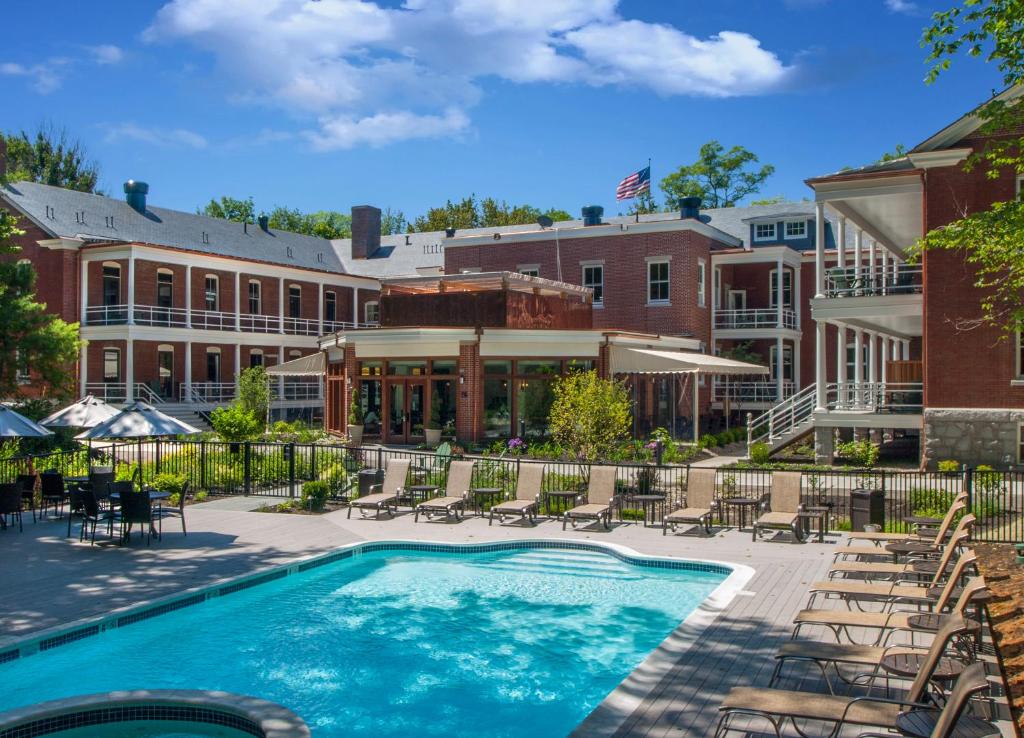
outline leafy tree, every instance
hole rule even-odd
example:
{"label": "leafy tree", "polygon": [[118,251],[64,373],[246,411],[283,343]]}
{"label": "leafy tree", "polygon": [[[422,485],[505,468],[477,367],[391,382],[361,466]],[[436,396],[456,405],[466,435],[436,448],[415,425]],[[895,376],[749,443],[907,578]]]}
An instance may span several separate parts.
{"label": "leafy tree", "polygon": [[268,376],[264,367],[258,366],[244,369],[239,376],[238,391],[238,403],[255,417],[264,420],[268,417],[270,405],[270,391],[268,381]]}
{"label": "leafy tree", "polygon": [[252,197],[241,200],[226,196],[222,196],[219,200],[212,199],[207,205],[197,212],[208,217],[221,218],[238,222],[255,222],[255,205]]}
{"label": "leafy tree", "polygon": [[630,428],[630,414],[631,402],[628,390],[623,383],[599,378],[596,371],[569,374],[560,378],[554,383],[554,396],[549,415],[549,431],[558,444],[574,452],[579,459],[589,461],[610,457],[618,444],[628,436]]}
{"label": "leafy tree", "polygon": [[765,206],[782,204],[788,200],[784,195],[778,195],[772,197],[755,200],[752,200],[749,204],[752,206]]}
{"label": "leafy tree", "polygon": [[722,352],[723,357],[742,362],[754,364],[764,364],[764,356],[755,350],[753,341],[743,341]]}
{"label": "leafy tree", "polygon": [[880,163],[890,161],[904,157],[907,153],[907,148],[902,144],[896,144],[894,151],[884,153],[879,160]]}
{"label": "leafy tree", "polygon": [[662,210],[649,192],[644,192],[638,197],[633,199],[628,208],[626,215],[647,214],[661,212]]}
{"label": "leafy tree", "polygon": [[[981,290],[982,320],[962,322],[961,329],[984,323],[997,327],[1007,335],[1024,323],[1024,201],[1018,199],[995,203],[987,210],[965,215],[962,219],[931,231],[915,246],[915,253],[931,249],[959,251],[975,268],[975,286]],[[961,52],[996,64],[1008,88],[1024,83],[1024,6],[1017,0],[964,0],[951,9],[933,15],[931,25],[924,30],[921,45],[929,49],[928,62],[933,63],[926,80],[929,84],[937,81]],[[990,136],[983,147],[969,156],[965,164],[967,172],[981,165],[991,180],[1009,173],[1024,175],[1024,105],[993,98],[977,111],[982,123],[980,133]]]}
{"label": "leafy tree", "polygon": [[[329,239],[349,237],[351,233],[351,216],[342,212],[324,210],[311,213],[305,213],[297,209],[283,206],[276,206],[268,213],[260,213],[268,216],[268,227],[281,230]],[[256,208],[253,198],[238,199],[227,196],[212,200],[197,212],[206,216],[226,219],[238,222],[253,223],[256,219]]]}
{"label": "leafy tree", "polygon": [[476,199],[474,194],[457,202],[447,201],[444,206],[428,209],[427,213],[416,218],[410,228],[413,232],[438,231],[448,228],[464,229],[486,227],[497,227],[535,223],[540,216],[544,215],[556,221],[572,219],[568,212],[553,208],[543,211],[531,205],[510,205],[504,201],[498,201],[492,198]]}
{"label": "leafy tree", "polygon": [[[57,397],[65,397],[73,394],[75,386],[74,365],[79,352],[78,324],[66,322],[46,310],[46,305],[35,301],[36,274],[30,263],[18,263],[13,257],[0,260],[0,397],[7,398],[18,396],[23,388],[22,377],[29,372],[40,380],[46,392]],[[25,233],[17,228],[16,217],[0,209],[0,256],[9,257],[20,252],[20,248],[13,239]]]}
{"label": "leafy tree", "polygon": [[264,426],[263,419],[256,416],[238,401],[227,406],[215,408],[211,413],[210,420],[215,431],[225,442],[240,442],[256,438],[263,432]]}
{"label": "leafy tree", "polygon": [[775,171],[774,165],[766,165],[756,168],[759,161],[757,156],[742,146],[734,146],[727,151],[717,140],[711,140],[700,147],[698,160],[690,165],[684,165],[661,180],[660,185],[667,196],[666,207],[670,210],[678,209],[682,198],[692,196],[701,197],[704,207],[711,208],[733,207],[745,197],[759,192],[762,185]]}
{"label": "leafy tree", "polygon": [[0,134],[7,144],[7,181],[30,181],[79,191],[103,194],[97,191],[99,172],[98,165],[90,160],[86,150],[79,140],[70,138],[65,129],[55,129],[49,126],[40,126],[32,135],[25,132]]}
{"label": "leafy tree", "polygon": [[382,212],[381,221],[381,229],[382,235],[394,235],[406,232],[409,228],[409,224],[401,210],[393,210],[389,207]]}

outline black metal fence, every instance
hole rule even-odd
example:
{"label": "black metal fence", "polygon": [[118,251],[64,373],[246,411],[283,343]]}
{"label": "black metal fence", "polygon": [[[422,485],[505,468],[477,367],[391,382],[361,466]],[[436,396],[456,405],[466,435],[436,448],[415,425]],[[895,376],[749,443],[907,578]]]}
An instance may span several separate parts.
{"label": "black metal fence", "polygon": [[[448,458],[428,451],[319,444],[190,441],[186,440],[117,444],[85,450],[56,452],[43,456],[0,459],[0,482],[14,481],[16,474],[53,469],[70,476],[86,475],[91,464],[112,464],[120,478],[129,478],[141,462],[142,481],[153,485],[163,473],[184,476],[195,489],[215,495],[258,495],[286,498],[299,497],[305,481],[326,481],[334,499],[346,499],[358,494],[358,471],[384,468],[390,459],[405,458],[412,460],[411,479],[418,483],[445,486]],[[911,515],[942,516],[958,492],[967,491],[971,511],[979,518],[973,536],[977,540],[996,542],[1024,542],[1024,472],[967,469],[954,473],[844,469],[802,470],[802,502],[807,505],[826,505],[831,508],[830,522],[832,529],[850,530],[850,501],[853,490],[878,489],[884,498],[884,529],[905,530],[903,519]],[[513,490],[521,463],[541,463],[546,467],[542,491],[571,490],[585,492],[590,465],[571,461],[537,461],[514,457],[469,457],[477,460],[473,486]],[[623,517],[635,517],[628,500],[637,493],[664,494],[669,509],[684,505],[689,466],[616,463],[617,485],[623,501]],[[773,469],[728,467],[717,470],[717,490],[721,498],[744,497],[769,503]],[[727,517],[731,506],[723,505],[719,517],[722,523],[735,522]]]}

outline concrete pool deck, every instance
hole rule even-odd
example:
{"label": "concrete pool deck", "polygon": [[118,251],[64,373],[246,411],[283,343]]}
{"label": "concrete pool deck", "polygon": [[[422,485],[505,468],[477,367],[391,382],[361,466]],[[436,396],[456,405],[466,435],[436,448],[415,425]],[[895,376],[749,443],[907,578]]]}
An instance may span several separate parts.
{"label": "concrete pool deck", "polygon": [[270,514],[245,511],[249,501],[215,501],[186,508],[189,536],[182,536],[178,520],[165,520],[163,540],[148,547],[136,537],[128,547],[79,543],[75,525],[72,539],[65,539],[67,520],[28,521],[23,534],[12,528],[0,533],[0,572],[6,587],[0,606],[0,645],[37,632],[105,612],[331,550],[341,545],[367,540],[417,539],[444,542],[477,542],[539,538],[579,539],[613,543],[650,555],[708,559],[753,567],[754,576],[702,633],[699,645],[680,652],[670,668],[647,674],[634,673],[636,707],[624,722],[619,715],[613,721],[599,707],[573,735],[658,736],[704,736],[713,732],[719,703],[731,685],[766,685],[774,665],[772,653],[790,635],[792,615],[805,604],[808,584],[825,577],[838,536],[826,536],[826,543],[791,544],[786,540],[752,543],[749,531],[724,530],[709,539],[696,536],[663,536],[661,530],[630,523],[616,525],[611,532],[588,529],[562,531],[560,522],[543,521],[534,528],[515,525],[489,527],[484,519],[472,517],[459,523],[422,520],[415,524],[411,513],[388,519],[347,519],[345,510],[318,516]]}

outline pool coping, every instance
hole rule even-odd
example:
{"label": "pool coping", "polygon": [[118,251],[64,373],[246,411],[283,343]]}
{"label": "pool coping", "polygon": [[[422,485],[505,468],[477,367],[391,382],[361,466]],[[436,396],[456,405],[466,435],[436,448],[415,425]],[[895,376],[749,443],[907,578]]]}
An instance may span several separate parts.
{"label": "pool coping", "polygon": [[0,638],[0,665],[29,656],[186,607],[366,553],[386,550],[449,553],[479,553],[537,549],[572,550],[605,553],[637,567],[719,572],[726,577],[679,626],[674,629],[646,658],[573,729],[572,736],[612,735],[658,684],[656,679],[642,677],[647,672],[662,676],[732,601],[754,574],[756,570],[743,564],[716,560],[644,554],[619,543],[573,539],[551,538],[477,542],[441,542],[418,539],[363,540],[347,544],[319,554],[261,568],[247,574],[230,577],[57,626],[27,636]]}

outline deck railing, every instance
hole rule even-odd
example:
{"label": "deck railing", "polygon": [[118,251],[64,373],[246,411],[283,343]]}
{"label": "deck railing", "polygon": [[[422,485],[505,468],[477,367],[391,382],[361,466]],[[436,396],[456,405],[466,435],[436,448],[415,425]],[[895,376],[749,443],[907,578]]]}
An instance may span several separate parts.
{"label": "deck railing", "polygon": [[795,383],[790,380],[783,381],[783,398],[778,398],[778,388],[776,382],[772,380],[737,382],[729,381],[720,377],[716,377],[712,384],[711,402],[722,402],[727,399],[733,403],[774,403],[791,396],[795,391]]}
{"label": "deck railing", "polygon": [[788,308],[783,308],[780,322],[779,311],[775,308],[761,308],[753,309],[714,310],[714,328],[720,330],[745,329],[776,329],[781,328],[795,330],[799,329],[799,319],[796,311]]}
{"label": "deck railing", "polygon": [[859,267],[851,266],[829,268],[826,273],[826,296],[832,298],[893,295],[921,293],[922,289],[922,269],[920,265],[901,264],[894,270],[892,266],[871,268],[866,266]]}
{"label": "deck railing", "polygon": [[377,323],[359,323],[347,321],[323,321],[323,330],[319,319],[286,317],[282,319],[276,315],[249,314],[195,309],[190,311],[177,307],[162,307],[137,304],[131,307],[122,305],[111,305],[87,306],[82,325],[91,326],[126,325],[130,314],[135,325],[165,327],[264,333],[283,333],[291,335],[315,336],[350,329],[377,327]]}

